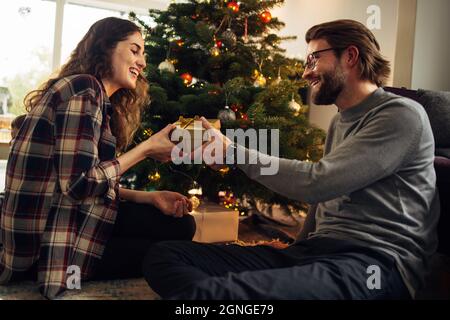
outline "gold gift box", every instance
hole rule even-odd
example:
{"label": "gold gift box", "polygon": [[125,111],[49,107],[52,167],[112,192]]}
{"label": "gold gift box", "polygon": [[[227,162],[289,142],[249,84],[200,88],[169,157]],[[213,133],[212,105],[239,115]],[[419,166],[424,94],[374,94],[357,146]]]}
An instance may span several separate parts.
{"label": "gold gift box", "polygon": [[195,210],[190,214],[194,217],[196,224],[196,232],[194,236],[193,241],[204,243],[220,243],[233,242],[238,240],[239,216],[239,212],[225,208],[217,204],[209,202],[204,202]]}
{"label": "gold gift box", "polygon": [[[183,137],[190,137],[190,148],[192,151],[200,146],[205,142],[209,140],[209,138],[203,136],[206,130],[202,125],[200,117],[196,116],[193,118],[185,118],[180,116],[178,121],[175,124],[178,130],[182,130],[176,134],[177,137],[181,136],[179,140],[175,139],[176,140],[172,139],[174,132],[172,132],[171,140],[175,143],[187,143],[183,139]],[[221,124],[219,119],[207,119],[211,124],[214,128],[220,130]],[[185,144],[183,148],[185,149],[189,149],[189,145]]]}

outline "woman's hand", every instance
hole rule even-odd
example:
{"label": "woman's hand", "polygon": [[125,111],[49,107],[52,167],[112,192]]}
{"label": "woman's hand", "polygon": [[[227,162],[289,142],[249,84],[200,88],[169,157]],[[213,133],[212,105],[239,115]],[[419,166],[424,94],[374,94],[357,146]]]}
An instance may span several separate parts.
{"label": "woman's hand", "polygon": [[180,218],[192,211],[192,204],[188,198],[180,194],[175,192],[165,191],[156,191],[148,193],[150,199],[150,203],[156,207],[166,215],[172,216]]}
{"label": "woman's hand", "polygon": [[120,175],[124,174],[127,170],[146,158],[149,157],[161,162],[167,162],[171,160],[171,156],[172,150],[176,146],[170,141],[169,136],[171,131],[177,127],[173,124],[170,124],[164,128],[164,129],[153,135],[148,139],[129,151],[119,156],[117,159],[120,165]]}
{"label": "woman's hand", "polygon": [[176,145],[169,139],[170,132],[177,127],[173,124],[168,124],[165,128],[158,132],[154,134],[148,139],[141,144],[145,149],[145,153],[146,157],[149,157],[155,160],[162,162],[167,162],[171,160],[171,154],[173,149]]}
{"label": "woman's hand", "polygon": [[166,215],[177,217],[181,217],[187,214],[192,211],[192,204],[188,198],[180,194],[175,192],[165,191],[157,191],[149,192],[145,191],[131,190],[123,188],[119,188],[119,194],[121,199],[132,202],[146,204],[150,204],[156,207]]}

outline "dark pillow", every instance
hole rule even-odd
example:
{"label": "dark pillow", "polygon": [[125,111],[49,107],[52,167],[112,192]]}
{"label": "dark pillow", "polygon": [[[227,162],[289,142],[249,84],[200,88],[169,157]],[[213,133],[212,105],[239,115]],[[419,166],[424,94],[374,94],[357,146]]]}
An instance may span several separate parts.
{"label": "dark pillow", "polygon": [[437,156],[445,157],[450,159],[450,148],[437,148],[435,154]]}
{"label": "dark pillow", "polygon": [[418,92],[419,101],[424,107],[428,115],[434,135],[436,146],[436,148],[450,148],[450,92],[439,92],[419,89]]}

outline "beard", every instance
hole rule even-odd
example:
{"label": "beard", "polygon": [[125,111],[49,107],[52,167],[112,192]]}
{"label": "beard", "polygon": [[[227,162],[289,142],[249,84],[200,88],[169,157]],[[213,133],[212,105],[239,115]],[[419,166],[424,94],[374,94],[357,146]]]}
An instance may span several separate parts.
{"label": "beard", "polygon": [[345,83],[345,77],[340,67],[338,65],[334,71],[328,71],[323,73],[320,77],[320,82],[318,91],[312,93],[312,100],[314,104],[319,105],[330,105],[335,103],[338,97],[342,91],[344,87]]}

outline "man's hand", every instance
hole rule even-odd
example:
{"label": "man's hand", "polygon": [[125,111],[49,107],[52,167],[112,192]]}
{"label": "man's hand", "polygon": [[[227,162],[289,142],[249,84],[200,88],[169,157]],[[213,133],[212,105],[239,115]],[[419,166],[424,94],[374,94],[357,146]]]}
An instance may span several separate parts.
{"label": "man's hand", "polygon": [[180,194],[175,192],[165,191],[157,191],[148,193],[149,201],[153,205],[166,215],[172,216],[180,218],[192,211],[192,204],[188,198]]}
{"label": "man's hand", "polygon": [[[211,134],[211,140],[205,143],[201,147],[201,152],[203,159],[213,160],[215,156],[215,149],[214,149],[212,153],[204,153],[208,150],[208,146],[212,145],[216,148],[222,148],[222,153],[223,157],[220,158],[220,163],[216,163],[212,161],[205,161],[207,165],[209,165],[212,169],[217,170],[227,167],[225,159],[227,149],[232,143],[232,141],[220,132],[221,131],[216,129],[203,117],[201,117],[202,124],[205,129]],[[193,155],[197,154],[197,150],[193,152]]]}

